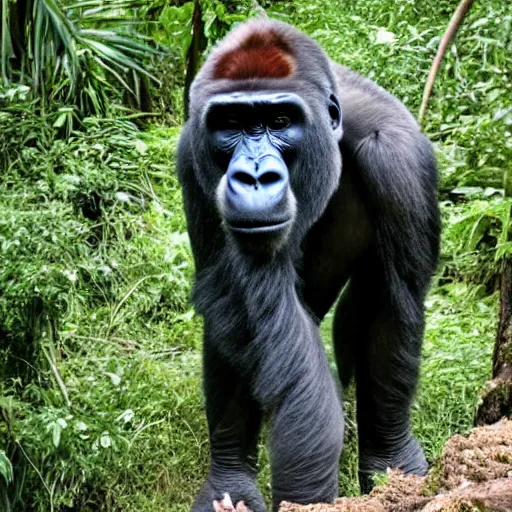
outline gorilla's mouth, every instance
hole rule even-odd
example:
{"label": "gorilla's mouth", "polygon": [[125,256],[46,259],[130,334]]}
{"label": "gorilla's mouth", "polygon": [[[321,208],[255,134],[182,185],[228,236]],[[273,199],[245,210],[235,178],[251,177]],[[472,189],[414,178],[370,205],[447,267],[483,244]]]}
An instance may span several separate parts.
{"label": "gorilla's mouth", "polygon": [[227,224],[230,230],[236,233],[251,234],[260,234],[271,233],[283,230],[292,222],[292,218],[286,218],[273,221],[268,219],[262,220],[252,219],[248,219],[233,221],[229,221]]}

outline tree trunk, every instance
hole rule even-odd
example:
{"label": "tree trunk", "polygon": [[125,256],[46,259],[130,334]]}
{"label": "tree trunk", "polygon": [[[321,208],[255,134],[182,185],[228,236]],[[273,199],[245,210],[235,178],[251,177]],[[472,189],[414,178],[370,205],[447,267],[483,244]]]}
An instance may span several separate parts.
{"label": "tree trunk", "polygon": [[491,424],[499,420],[504,416],[512,417],[512,260],[508,259],[504,263],[501,279],[500,306],[500,317],[497,337],[494,351],[492,380],[487,383],[475,419],[476,425]]}
{"label": "tree trunk", "polygon": [[199,66],[201,55],[207,45],[207,40],[204,34],[204,22],[202,18],[202,8],[199,0],[194,0],[194,7],[192,25],[192,40],[187,52],[186,63],[186,71],[184,93],[184,106],[185,120],[188,120],[189,110],[189,96],[190,88]]}

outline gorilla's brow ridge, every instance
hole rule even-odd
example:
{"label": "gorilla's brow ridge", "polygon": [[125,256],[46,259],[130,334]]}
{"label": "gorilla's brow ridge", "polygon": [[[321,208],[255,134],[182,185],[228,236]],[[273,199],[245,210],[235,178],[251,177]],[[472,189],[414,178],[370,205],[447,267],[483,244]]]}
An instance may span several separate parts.
{"label": "gorilla's brow ridge", "polygon": [[214,79],[225,79],[240,80],[254,78],[285,78],[294,74],[296,65],[292,50],[285,39],[279,34],[271,30],[259,31],[252,31],[237,47],[228,51],[221,56],[214,69]]}

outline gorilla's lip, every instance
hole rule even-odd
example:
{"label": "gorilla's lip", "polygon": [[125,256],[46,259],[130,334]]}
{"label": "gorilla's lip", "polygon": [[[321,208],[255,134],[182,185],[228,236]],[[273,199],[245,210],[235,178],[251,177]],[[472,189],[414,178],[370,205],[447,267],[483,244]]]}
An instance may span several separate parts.
{"label": "gorilla's lip", "polygon": [[249,234],[262,234],[271,233],[282,230],[288,226],[292,221],[291,217],[286,219],[281,219],[274,221],[265,220],[265,221],[252,220],[234,221],[226,222],[230,230],[236,233]]}

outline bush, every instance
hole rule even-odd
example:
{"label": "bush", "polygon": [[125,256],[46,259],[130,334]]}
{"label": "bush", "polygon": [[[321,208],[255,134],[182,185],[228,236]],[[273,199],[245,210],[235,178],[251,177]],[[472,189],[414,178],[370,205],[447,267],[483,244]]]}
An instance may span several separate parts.
{"label": "bush", "polygon": [[[173,461],[169,454],[176,453],[176,464],[185,456],[181,444],[204,430],[202,415],[186,412],[200,407],[196,356],[187,353],[196,344],[198,328],[188,304],[192,265],[173,165],[175,130],[142,135],[131,122],[121,119],[84,119],[82,129],[66,140],[59,137],[59,129],[54,127],[59,111],[43,113],[34,102],[10,104],[0,117],[0,146],[6,149],[0,186],[0,377],[1,399],[0,446],[7,447],[7,455],[14,465],[14,485],[3,489],[6,509],[22,501],[24,510],[62,509],[64,505],[76,510],[103,508],[105,502],[118,511],[122,494],[169,484]],[[193,416],[198,423],[175,432],[183,417]],[[132,471],[137,477],[125,483],[122,475]],[[154,482],[154,475],[162,470],[161,480]]]}

